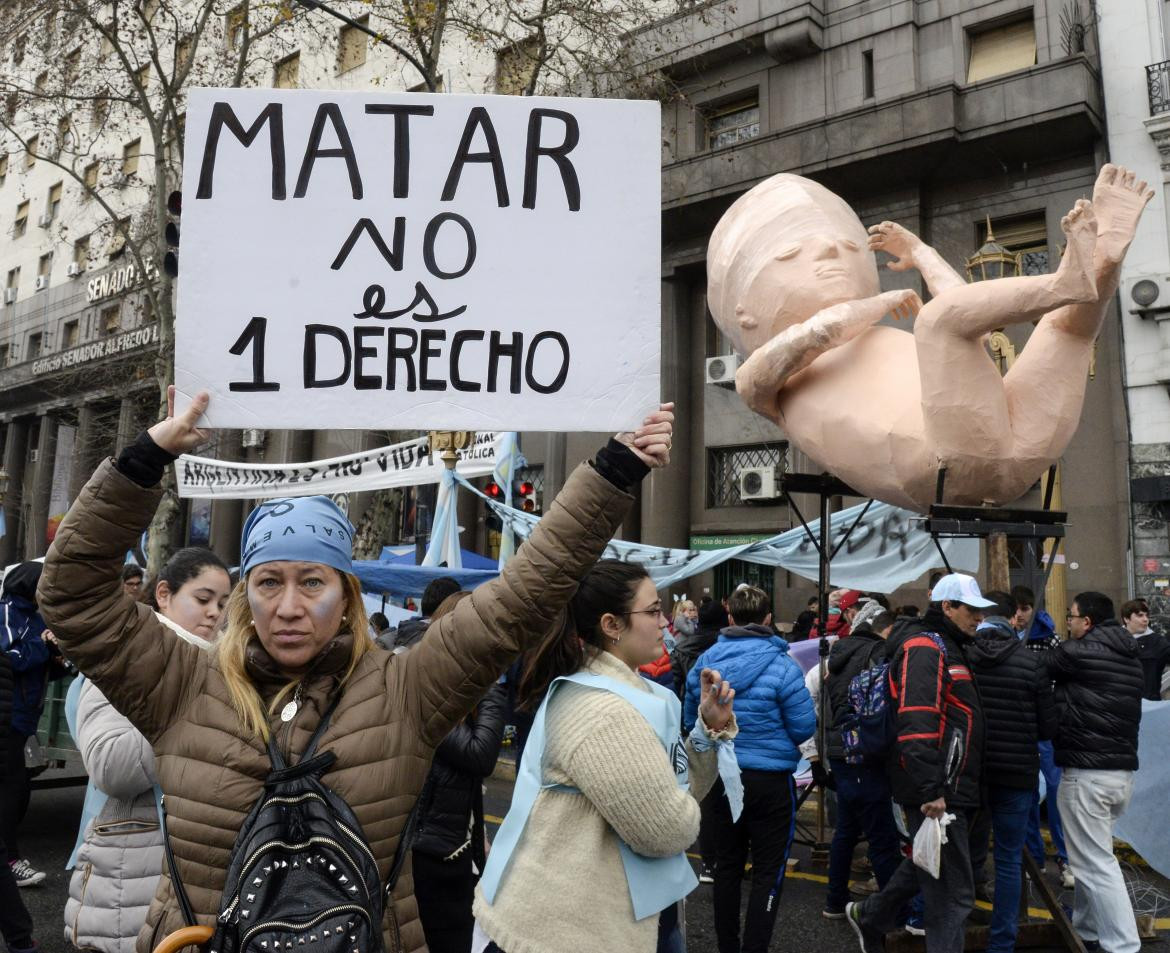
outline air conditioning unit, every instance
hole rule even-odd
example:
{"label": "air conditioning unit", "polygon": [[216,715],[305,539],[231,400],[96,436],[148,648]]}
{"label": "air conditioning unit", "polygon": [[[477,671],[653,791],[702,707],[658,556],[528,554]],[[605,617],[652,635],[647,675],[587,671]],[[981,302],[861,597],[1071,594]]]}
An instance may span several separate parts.
{"label": "air conditioning unit", "polygon": [[48,228],[52,223],[53,219],[51,214],[47,213],[43,213],[38,219],[38,226],[42,228]]}
{"label": "air conditioning unit", "polygon": [[1144,318],[1170,313],[1170,274],[1156,274],[1133,278],[1126,281],[1122,291],[1122,307],[1130,312]]}
{"label": "air conditioning unit", "polygon": [[706,359],[706,383],[734,388],[735,384],[735,376],[740,364],[739,358],[734,354],[727,354]]}
{"label": "air conditioning unit", "polygon": [[66,273],[68,277],[76,277],[80,275],[82,269],[80,264],[76,262],[72,262],[67,267]]}
{"label": "air conditioning unit", "polygon": [[17,288],[6,288],[4,295],[4,302],[7,306],[15,303],[17,299]]}
{"label": "air conditioning unit", "polygon": [[42,291],[48,287],[49,280],[48,276],[37,276],[35,282],[35,291]]}
{"label": "air conditioning unit", "polygon": [[737,476],[740,498],[744,500],[768,500],[775,499],[781,495],[778,485],[778,467],[774,466],[768,466],[746,467],[738,471]]}
{"label": "air conditioning unit", "polygon": [[241,436],[241,446],[246,449],[258,449],[263,448],[266,440],[266,431],[262,429],[243,429]]}

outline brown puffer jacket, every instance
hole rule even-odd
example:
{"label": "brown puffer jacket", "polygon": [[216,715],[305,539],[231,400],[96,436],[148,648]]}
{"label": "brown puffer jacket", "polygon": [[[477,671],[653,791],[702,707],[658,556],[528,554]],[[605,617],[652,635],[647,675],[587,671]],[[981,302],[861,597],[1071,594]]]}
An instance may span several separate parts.
{"label": "brown puffer jacket", "polygon": [[[199,923],[212,926],[219,907],[229,855],[246,814],[260,794],[270,763],[261,739],[243,736],[215,654],[199,650],[159,623],[154,613],[123,593],[120,573],[125,552],[135,544],[157,507],[160,491],[140,488],[107,460],[95,473],[64,520],[49,551],[39,590],[40,608],[65,652],[154,746],[158,776],[166,797],[172,847]],[[519,652],[546,632],[576,589],[577,581],[600,555],[633,500],[586,464],[576,470],[539,526],[497,580],[480,586],[408,653],[366,652],[351,676],[318,749],[338,756],[323,781],[349,803],[362,825],[383,877],[387,876],[402,829],[426,776],[435,746],[476,703]],[[348,661],[352,635],[344,632],[325,649],[305,682],[300,711],[288,726],[272,716],[273,735],[284,752],[299,755],[314,731]],[[383,920],[387,953],[410,953],[425,949],[408,860]],[[137,944],[137,953],[149,953],[160,938],[184,925],[165,871]],[[256,639],[247,653],[249,671],[267,702],[284,682]]]}

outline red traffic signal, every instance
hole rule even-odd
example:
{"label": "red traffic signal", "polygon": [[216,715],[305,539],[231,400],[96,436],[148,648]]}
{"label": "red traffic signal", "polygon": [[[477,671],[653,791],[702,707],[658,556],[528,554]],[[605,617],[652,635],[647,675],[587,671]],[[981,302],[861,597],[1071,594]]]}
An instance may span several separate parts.
{"label": "red traffic signal", "polygon": [[527,497],[532,495],[535,489],[533,483],[525,481],[520,483],[518,487],[518,492],[521,497]]}
{"label": "red traffic signal", "polygon": [[485,492],[487,496],[493,499],[500,499],[503,495],[503,489],[496,483],[493,481],[488,483],[485,489]]}

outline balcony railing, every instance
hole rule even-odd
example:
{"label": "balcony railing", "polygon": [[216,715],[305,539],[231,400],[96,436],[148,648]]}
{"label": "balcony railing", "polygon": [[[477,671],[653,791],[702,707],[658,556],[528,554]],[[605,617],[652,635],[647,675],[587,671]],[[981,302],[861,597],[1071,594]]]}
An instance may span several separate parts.
{"label": "balcony railing", "polygon": [[1170,60],[1146,66],[1149,105],[1151,117],[1162,113],[1170,112]]}

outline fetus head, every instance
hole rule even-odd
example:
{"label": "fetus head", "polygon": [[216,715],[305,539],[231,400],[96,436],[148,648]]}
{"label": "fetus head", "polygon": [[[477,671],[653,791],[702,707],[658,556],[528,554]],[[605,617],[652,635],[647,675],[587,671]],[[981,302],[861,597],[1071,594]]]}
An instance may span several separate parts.
{"label": "fetus head", "polygon": [[722,217],[712,235],[707,254],[708,304],[716,323],[743,358],[788,327],[803,322],[825,308],[844,302],[877,295],[880,289],[876,263],[867,246],[867,234],[856,214],[842,199],[814,181],[786,172],[767,179],[739,198]]}

